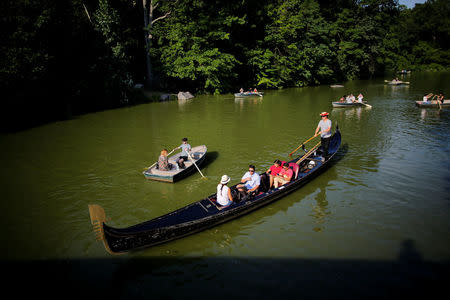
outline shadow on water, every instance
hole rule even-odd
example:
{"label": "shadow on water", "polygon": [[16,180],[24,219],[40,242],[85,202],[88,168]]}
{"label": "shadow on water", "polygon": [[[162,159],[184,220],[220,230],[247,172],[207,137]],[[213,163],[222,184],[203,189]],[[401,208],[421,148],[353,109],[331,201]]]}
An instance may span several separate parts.
{"label": "shadow on water", "polygon": [[204,163],[203,162],[203,167],[205,167],[212,163],[219,157],[219,153],[216,151],[210,151],[212,152],[207,152],[206,155]]}
{"label": "shadow on water", "polygon": [[47,298],[83,297],[105,299],[167,298],[200,299],[210,296],[216,299],[232,298],[266,298],[294,296],[298,299],[306,297],[314,297],[315,299],[332,298],[360,299],[420,297],[427,299],[445,292],[449,276],[450,262],[426,262],[416,249],[412,240],[406,240],[402,243],[397,260],[390,261],[352,260],[281,258],[223,257],[211,258],[198,257],[190,258],[171,257],[141,258],[118,257],[106,259],[43,261],[3,262],[0,265],[6,278],[3,282],[3,291],[14,291],[14,296],[36,296],[41,294]]}

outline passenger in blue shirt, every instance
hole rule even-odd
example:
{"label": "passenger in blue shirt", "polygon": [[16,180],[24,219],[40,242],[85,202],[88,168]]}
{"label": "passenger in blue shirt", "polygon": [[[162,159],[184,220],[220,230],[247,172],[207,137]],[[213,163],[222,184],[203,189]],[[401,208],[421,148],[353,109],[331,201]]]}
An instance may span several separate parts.
{"label": "passenger in blue shirt", "polygon": [[249,165],[249,170],[244,175],[241,180],[241,184],[236,185],[237,190],[246,194],[249,194],[255,191],[259,188],[260,184],[260,176],[259,174],[255,172],[255,166],[253,165]]}

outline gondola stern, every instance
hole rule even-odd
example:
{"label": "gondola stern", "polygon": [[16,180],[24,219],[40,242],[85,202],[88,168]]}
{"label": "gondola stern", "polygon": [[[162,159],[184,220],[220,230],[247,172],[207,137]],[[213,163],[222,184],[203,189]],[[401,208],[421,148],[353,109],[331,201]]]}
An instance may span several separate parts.
{"label": "gondola stern", "polygon": [[88,206],[92,227],[93,225],[93,230],[96,235],[97,242],[98,241],[102,241],[106,250],[107,251],[111,254],[116,255],[120,253],[113,252],[109,246],[105,237],[105,234],[103,226],[106,221],[107,221],[106,214],[103,208],[99,205],[93,204],[89,204]]}

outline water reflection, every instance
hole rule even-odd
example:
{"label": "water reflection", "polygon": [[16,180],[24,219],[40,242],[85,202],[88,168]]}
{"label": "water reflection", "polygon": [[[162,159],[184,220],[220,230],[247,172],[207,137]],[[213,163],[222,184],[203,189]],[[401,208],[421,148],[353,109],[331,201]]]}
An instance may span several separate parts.
{"label": "water reflection", "polygon": [[366,112],[370,110],[370,108],[368,107],[356,107],[352,108],[333,108],[331,114],[333,117],[348,118],[352,118],[356,117],[357,120],[361,120],[364,111]]}
{"label": "water reflection", "polygon": [[316,203],[317,204],[312,206],[312,214],[316,221],[317,226],[314,229],[314,231],[319,232],[323,231],[324,228],[322,227],[325,221],[325,217],[331,213],[327,211],[328,202],[326,196],[326,188],[321,187],[315,197]]}
{"label": "water reflection", "polygon": [[247,106],[252,106],[261,104],[263,99],[263,97],[256,97],[250,96],[252,97],[242,98],[235,98],[235,103],[239,105],[241,112],[247,104]]}
{"label": "water reflection", "polygon": [[441,110],[437,109],[433,109],[433,108],[430,109],[422,108],[420,114],[422,122],[423,121],[425,121],[427,119],[433,119],[440,118]]}

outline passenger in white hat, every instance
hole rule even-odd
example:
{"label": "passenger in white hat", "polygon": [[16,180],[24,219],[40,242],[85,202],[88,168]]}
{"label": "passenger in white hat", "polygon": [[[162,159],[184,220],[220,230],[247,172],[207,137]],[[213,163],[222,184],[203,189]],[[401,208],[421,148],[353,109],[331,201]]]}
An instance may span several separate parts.
{"label": "passenger in white hat", "polygon": [[227,175],[223,175],[220,182],[217,187],[217,203],[218,203],[222,206],[228,206],[232,204],[233,200],[230,189],[227,185],[230,180],[230,179]]}

